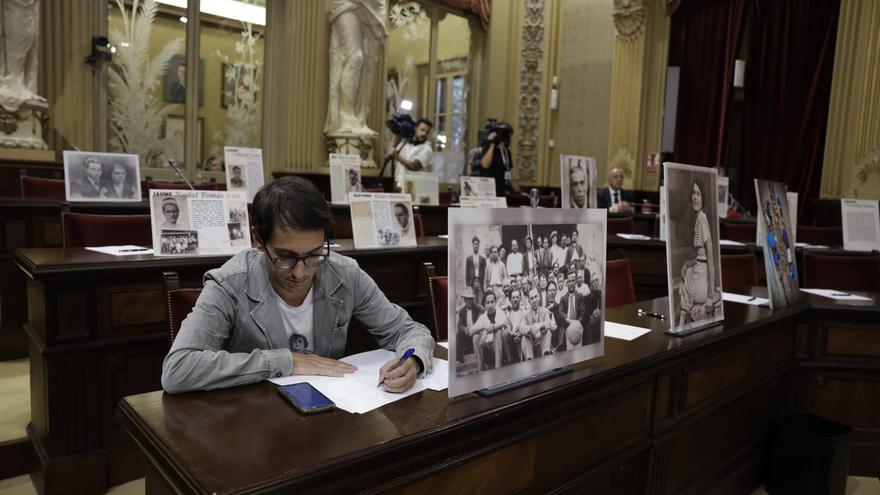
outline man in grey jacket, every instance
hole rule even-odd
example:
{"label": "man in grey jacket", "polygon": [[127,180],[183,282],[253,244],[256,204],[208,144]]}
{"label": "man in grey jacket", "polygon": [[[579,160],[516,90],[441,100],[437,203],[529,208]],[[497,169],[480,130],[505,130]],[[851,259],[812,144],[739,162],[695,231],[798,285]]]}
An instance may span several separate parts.
{"label": "man in grey jacket", "polygon": [[205,274],[203,290],[192,312],[186,318],[163,364],[162,383],[166,392],[172,393],[230,387],[293,374],[338,376],[355,371],[355,366],[336,360],[344,355],[349,322],[353,316],[375,337],[379,345],[402,356],[409,347],[414,349],[413,357],[394,370],[398,358],[392,359],[382,367],[378,378],[388,392],[402,392],[412,387],[418,377],[431,372],[434,342],[426,327],[413,321],[403,309],[388,301],[372,279],[351,259],[329,251],[329,239],[333,223],[329,206],[320,191],[309,181],[296,177],[286,177],[263,186],[254,198],[252,214],[254,237],[257,249],[240,252],[222,266]]}

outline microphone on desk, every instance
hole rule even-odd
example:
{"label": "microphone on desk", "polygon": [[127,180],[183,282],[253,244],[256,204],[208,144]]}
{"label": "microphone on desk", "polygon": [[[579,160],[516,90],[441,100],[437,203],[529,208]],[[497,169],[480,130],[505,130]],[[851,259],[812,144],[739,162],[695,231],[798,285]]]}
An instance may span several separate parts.
{"label": "microphone on desk", "polygon": [[172,159],[168,159],[168,164],[172,167],[179,177],[183,179],[183,180],[189,188],[191,190],[195,191],[194,187],[181,171],[176,161]]}
{"label": "microphone on desk", "polygon": [[530,203],[532,208],[538,208],[539,204],[539,192],[537,188],[531,188],[529,195],[530,197]]}

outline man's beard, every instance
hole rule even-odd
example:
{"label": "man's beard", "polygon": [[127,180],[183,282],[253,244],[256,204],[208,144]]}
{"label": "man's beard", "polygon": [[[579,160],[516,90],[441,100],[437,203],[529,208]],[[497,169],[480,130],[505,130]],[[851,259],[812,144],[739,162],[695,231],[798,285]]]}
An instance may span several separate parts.
{"label": "man's beard", "polygon": [[418,138],[420,137],[414,135],[410,140],[411,144],[415,145],[419,145],[424,143],[427,141],[427,137]]}

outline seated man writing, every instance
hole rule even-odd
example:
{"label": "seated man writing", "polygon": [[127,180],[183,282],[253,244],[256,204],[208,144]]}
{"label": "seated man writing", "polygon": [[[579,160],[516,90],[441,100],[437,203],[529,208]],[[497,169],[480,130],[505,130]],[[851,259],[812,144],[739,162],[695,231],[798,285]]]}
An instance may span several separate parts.
{"label": "seated man writing", "polygon": [[382,367],[379,378],[387,392],[404,392],[413,386],[418,376],[431,372],[434,342],[426,327],[413,321],[403,309],[388,301],[372,279],[351,259],[329,251],[329,237],[333,224],[330,208],[323,196],[311,182],[297,177],[286,177],[263,186],[254,198],[252,214],[254,238],[257,248],[240,252],[222,266],[205,274],[203,290],[193,310],[186,318],[163,364],[162,384],[165,391],[172,393],[230,387],[293,374],[338,376],[355,371],[355,366],[336,360],[344,354],[349,323],[353,316],[375,337],[379,345],[402,356],[408,348],[414,348],[413,358],[392,370],[398,359],[392,359]]}

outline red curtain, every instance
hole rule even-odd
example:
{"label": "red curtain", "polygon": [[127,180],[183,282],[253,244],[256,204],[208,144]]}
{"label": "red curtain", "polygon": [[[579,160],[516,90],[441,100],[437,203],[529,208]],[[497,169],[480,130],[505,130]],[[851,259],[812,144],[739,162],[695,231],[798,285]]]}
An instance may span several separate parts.
{"label": "red curtain", "polygon": [[809,223],[811,199],[818,197],[825,140],[839,10],[839,0],[751,0],[753,4],[751,35],[746,73],[743,157],[743,183],[748,204],[754,205],[754,177],[787,183],[790,189],[799,193],[799,219]]}
{"label": "red curtain", "polygon": [[745,0],[700,0],[682,2],[672,16],[670,37],[669,66],[680,66],[679,95],[673,160],[684,163],[707,166],[723,165],[726,158],[729,138],[726,124],[730,107],[735,57],[744,26]]}

